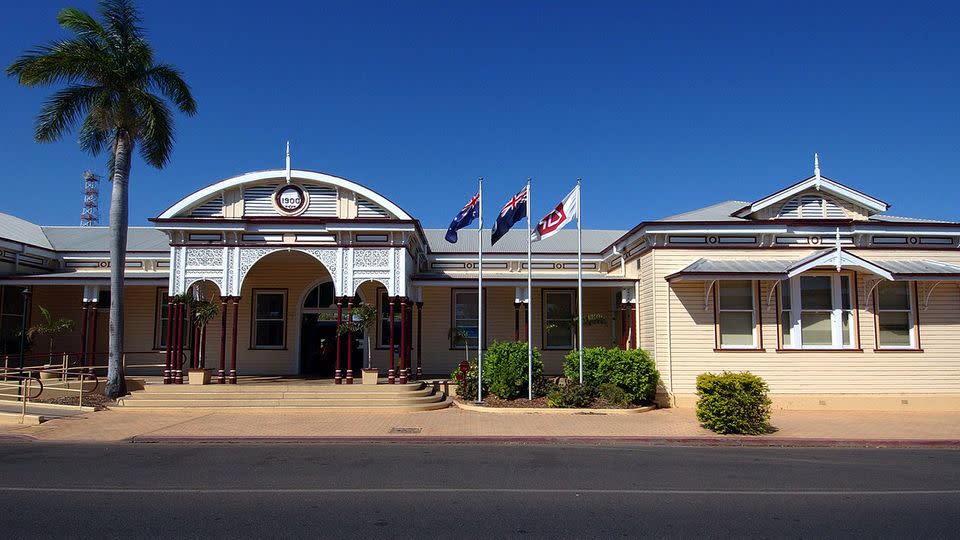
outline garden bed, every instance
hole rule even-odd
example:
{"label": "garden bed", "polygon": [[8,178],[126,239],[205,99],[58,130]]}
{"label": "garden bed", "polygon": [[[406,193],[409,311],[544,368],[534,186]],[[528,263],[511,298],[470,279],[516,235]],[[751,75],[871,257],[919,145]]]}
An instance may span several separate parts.
{"label": "garden bed", "polygon": [[[82,405],[85,407],[94,407],[95,411],[108,410],[110,405],[115,405],[116,401],[107,397],[102,394],[95,393],[83,396]],[[80,402],[78,396],[63,396],[65,397],[48,398],[32,399],[31,403],[44,403],[60,405],[79,406]]]}
{"label": "garden bed", "polygon": [[455,406],[465,410],[489,412],[494,413],[545,413],[588,414],[624,414],[648,412],[657,408],[656,404],[621,406],[612,406],[601,400],[596,401],[586,408],[571,408],[549,407],[545,396],[529,400],[525,399],[505,400],[487,395],[481,405],[471,401],[466,401],[459,398],[454,399]]}

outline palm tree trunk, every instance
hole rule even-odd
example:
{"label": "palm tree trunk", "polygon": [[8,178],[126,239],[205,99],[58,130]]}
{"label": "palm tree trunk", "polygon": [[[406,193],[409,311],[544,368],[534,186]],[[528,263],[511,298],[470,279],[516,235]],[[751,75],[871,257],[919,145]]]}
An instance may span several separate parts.
{"label": "palm tree trunk", "polygon": [[121,130],[117,135],[114,152],[111,199],[109,215],[109,224],[111,236],[110,249],[110,293],[111,303],[109,313],[109,354],[107,382],[105,392],[107,396],[114,399],[127,394],[122,363],[123,346],[124,280],[128,225],[128,184],[133,143],[128,133]]}

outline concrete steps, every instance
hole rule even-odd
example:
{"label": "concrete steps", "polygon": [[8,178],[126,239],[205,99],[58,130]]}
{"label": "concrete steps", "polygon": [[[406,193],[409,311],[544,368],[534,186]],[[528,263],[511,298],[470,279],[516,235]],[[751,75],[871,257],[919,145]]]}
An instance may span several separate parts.
{"label": "concrete steps", "polygon": [[421,382],[399,385],[334,385],[324,381],[299,381],[295,382],[274,382],[263,384],[207,385],[202,386],[149,384],[118,401],[120,407],[141,409],[200,408],[225,409],[248,408],[315,408],[390,411],[402,410],[409,411],[444,409],[452,404],[452,400],[444,394]]}

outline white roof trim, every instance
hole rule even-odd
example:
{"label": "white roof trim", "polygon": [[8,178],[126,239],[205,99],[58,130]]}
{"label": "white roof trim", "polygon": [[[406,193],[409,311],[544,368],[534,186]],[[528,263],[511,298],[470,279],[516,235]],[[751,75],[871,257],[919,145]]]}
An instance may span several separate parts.
{"label": "white roof trim", "polygon": [[822,266],[854,267],[863,269],[891,281],[894,279],[892,274],[887,270],[871,262],[856,256],[843,250],[831,250],[818,257],[805,261],[802,265],[791,267],[788,271],[788,277],[794,277],[814,268]]}
{"label": "white roof trim", "polygon": [[887,203],[824,177],[820,177],[819,181],[816,177],[811,177],[792,186],[753,203],[748,207],[736,213],[736,217],[744,217],[777,203],[787,200],[800,193],[813,188],[856,203],[877,213],[886,211],[889,207]]}
{"label": "white roof trim", "polygon": [[[201,189],[182,199],[162,213],[158,218],[163,219],[174,218],[185,211],[197,205],[209,197],[214,196],[225,190],[245,184],[274,179],[281,180],[286,179],[287,169],[272,170],[248,173],[223,180]],[[308,180],[345,188],[356,193],[381,206],[400,220],[412,220],[411,216],[397,205],[371,189],[342,178],[322,173],[295,169],[290,172],[293,179]]]}

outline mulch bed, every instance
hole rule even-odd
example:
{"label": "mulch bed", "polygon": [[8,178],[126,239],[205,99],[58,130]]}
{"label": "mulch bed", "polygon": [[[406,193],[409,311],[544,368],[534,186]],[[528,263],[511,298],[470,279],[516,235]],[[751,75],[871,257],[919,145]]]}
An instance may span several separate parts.
{"label": "mulch bed", "polygon": [[[507,400],[491,395],[485,396],[482,404],[478,404],[471,401],[467,401],[457,398],[459,401],[463,401],[472,405],[495,408],[549,408],[546,397],[537,397],[532,400],[524,398],[519,398],[512,400]],[[605,400],[601,399],[596,399],[587,409],[622,409],[639,408],[646,405],[632,405],[624,406],[611,404]]]}
{"label": "mulch bed", "polygon": [[[83,396],[82,405],[86,407],[94,407],[96,411],[108,410],[110,405],[114,405],[116,402],[102,394],[89,394]],[[75,406],[79,405],[79,396],[65,396],[63,397],[30,400],[36,403],[44,403]]]}

